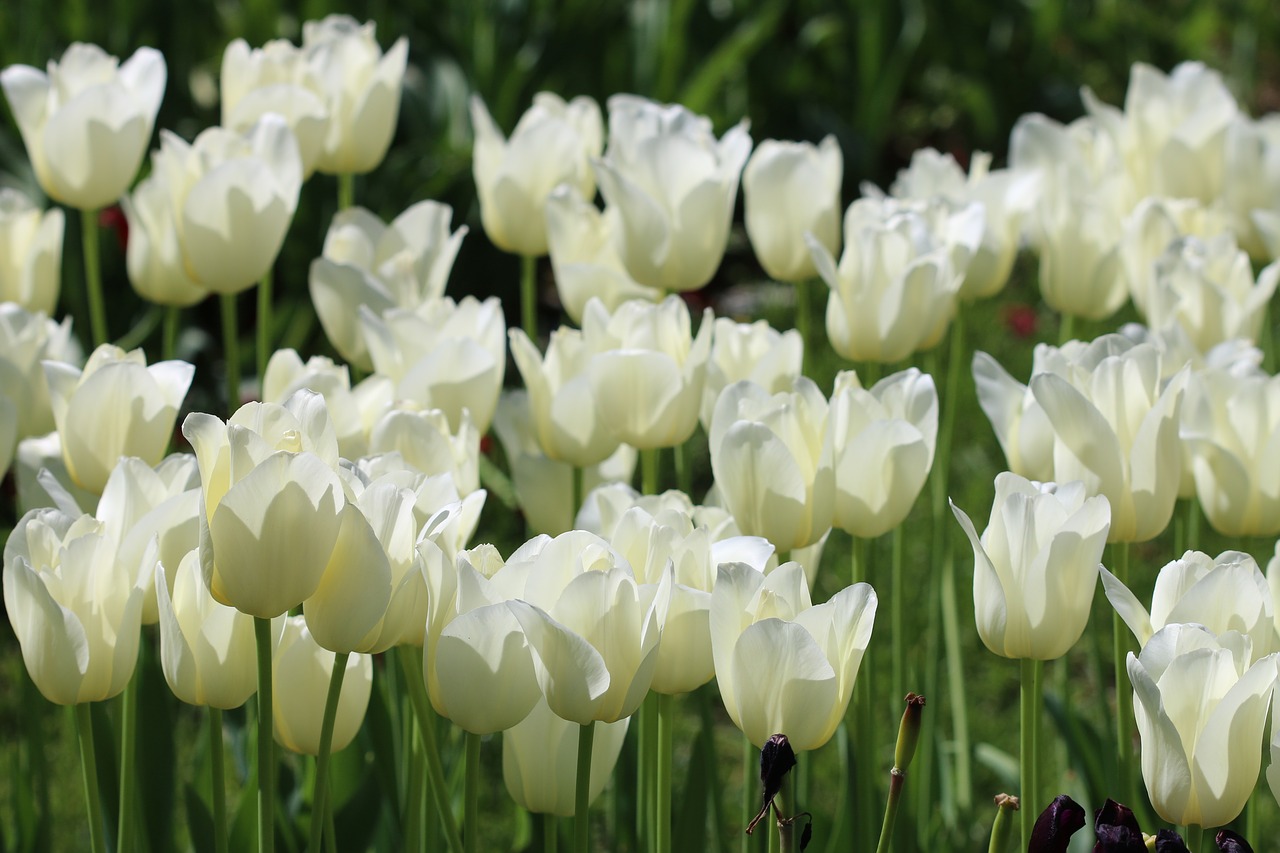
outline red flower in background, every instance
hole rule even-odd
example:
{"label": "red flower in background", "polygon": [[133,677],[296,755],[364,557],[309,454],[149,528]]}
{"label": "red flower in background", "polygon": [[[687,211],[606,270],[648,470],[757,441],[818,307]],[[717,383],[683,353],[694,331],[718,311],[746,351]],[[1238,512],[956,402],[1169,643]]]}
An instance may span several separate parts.
{"label": "red flower in background", "polygon": [[1037,314],[1034,308],[1025,304],[1013,304],[1004,307],[1002,314],[1002,320],[1007,329],[1016,337],[1020,339],[1034,338],[1037,330],[1038,320]]}
{"label": "red flower in background", "polygon": [[98,227],[114,231],[121,253],[127,252],[129,229],[128,222],[119,204],[103,208],[98,214]]}

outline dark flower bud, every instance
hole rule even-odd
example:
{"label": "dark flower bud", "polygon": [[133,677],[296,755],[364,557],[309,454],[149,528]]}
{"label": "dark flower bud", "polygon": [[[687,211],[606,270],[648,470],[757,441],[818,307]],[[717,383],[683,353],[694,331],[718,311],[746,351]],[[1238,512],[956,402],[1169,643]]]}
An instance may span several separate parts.
{"label": "dark flower bud", "polygon": [[1217,832],[1214,840],[1218,849],[1224,853],[1253,853],[1253,849],[1245,839],[1231,830],[1223,829]]}
{"label": "dark flower bud", "polygon": [[763,788],[762,805],[760,811],[747,827],[747,833],[751,834],[757,824],[768,812],[770,807],[781,788],[786,775],[797,763],[796,756],[785,734],[773,734],[761,749],[760,760],[760,776]]}
{"label": "dark flower bud", "polygon": [[1140,831],[1135,831],[1126,826],[1110,825],[1095,825],[1096,842],[1093,849],[1094,853],[1146,853],[1147,849],[1144,840]]}
{"label": "dark flower bud", "polygon": [[1038,817],[1033,827],[1027,853],[1065,853],[1072,835],[1085,825],[1085,809],[1065,794],[1059,794]]}
{"label": "dark flower bud", "polygon": [[900,727],[895,752],[894,766],[904,773],[910,764],[915,753],[918,743],[923,709],[925,705],[925,697],[914,693],[908,693],[905,698],[906,707],[900,723]]}
{"label": "dark flower bud", "polygon": [[1157,832],[1155,842],[1155,849],[1156,853],[1190,853],[1184,841],[1178,833],[1169,829],[1162,829]]}

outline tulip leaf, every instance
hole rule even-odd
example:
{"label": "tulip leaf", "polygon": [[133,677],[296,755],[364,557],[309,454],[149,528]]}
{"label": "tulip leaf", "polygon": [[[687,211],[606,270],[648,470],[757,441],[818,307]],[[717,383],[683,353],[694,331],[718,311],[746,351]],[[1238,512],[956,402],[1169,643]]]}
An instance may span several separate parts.
{"label": "tulip leaf", "polygon": [[789,5],[784,2],[773,2],[753,17],[744,21],[714,49],[691,75],[679,98],[679,102],[694,113],[707,112],[715,97],[723,90],[725,80],[745,66],[753,55],[773,39],[781,18]]}
{"label": "tulip leaf", "polygon": [[158,649],[144,636],[134,678],[141,679],[139,683],[135,778],[137,787],[134,795],[138,810],[137,819],[139,827],[145,827],[152,850],[162,850],[172,846],[175,797],[177,791],[175,739],[167,737],[147,737],[147,733],[175,731],[177,727],[174,711],[177,700],[169,688],[161,669]]}
{"label": "tulip leaf", "polygon": [[1052,692],[1046,692],[1044,699],[1046,708],[1066,743],[1068,756],[1073,768],[1085,781],[1090,801],[1097,802],[1108,794],[1108,773],[1103,760],[1104,750],[1097,749],[1097,744],[1105,742],[1105,736],[1085,716],[1066,704],[1061,696]]}

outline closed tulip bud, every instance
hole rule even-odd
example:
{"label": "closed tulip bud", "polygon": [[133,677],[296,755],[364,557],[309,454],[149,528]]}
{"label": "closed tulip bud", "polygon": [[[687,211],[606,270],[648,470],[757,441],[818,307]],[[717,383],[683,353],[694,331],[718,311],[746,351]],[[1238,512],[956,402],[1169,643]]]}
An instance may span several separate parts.
{"label": "closed tulip bud", "polygon": [[841,372],[836,378],[827,421],[832,446],[835,490],[833,524],[858,537],[871,538],[882,535],[902,523],[913,506],[931,470],[936,442],[938,409],[937,394],[932,377],[913,368],[883,378],[870,389],[863,389],[855,372]]}
{"label": "closed tulip bud", "polygon": [[[1242,836],[1230,830],[1224,829],[1218,831],[1214,837],[1215,844],[1221,853],[1253,853],[1253,848]],[[1182,849],[1186,850],[1185,845]]]}
{"label": "closed tulip bud", "polygon": [[132,676],[136,662],[144,591],[141,579],[116,563],[114,543],[91,515],[73,516],[54,509],[28,511],[8,538],[4,551],[3,584],[5,609],[19,643],[28,673],[44,697],[55,704],[67,705],[108,699],[122,692]]}
{"label": "closed tulip bud", "polygon": [[725,708],[731,719],[754,745],[761,746],[774,732],[785,731],[795,751],[817,749],[829,740],[844,716],[871,633],[877,604],[876,593],[864,582],[845,588],[824,604],[812,607],[802,566],[789,562],[767,575],[750,566],[738,563],[720,564],[711,602],[711,634],[717,681]]}
{"label": "closed tulip bud", "polygon": [[160,461],[171,438],[176,418],[194,375],[194,365],[181,361],[167,361],[147,366],[142,350],[127,352],[106,343],[93,352],[83,370],[61,362],[45,361],[44,366],[55,421],[62,441],[63,457],[70,475],[78,485],[91,492],[100,493],[121,457],[136,456],[152,466]]}
{"label": "closed tulip bud", "polygon": [[809,143],[766,140],[757,147],[747,164],[742,177],[746,228],[754,251],[766,273],[776,281],[795,282],[814,277],[817,272],[804,238],[806,232],[833,254],[838,250],[840,238],[840,197],[843,175],[843,157],[836,139],[828,134],[817,147]]}
{"label": "closed tulip bud", "polygon": [[273,618],[300,604],[317,590],[338,539],[344,498],[337,472],[337,443],[321,396],[303,390],[283,405],[251,403],[240,408],[226,423],[211,415],[194,412],[185,419],[182,432],[194,448],[200,471],[205,506],[200,518],[200,552],[204,579],[216,601],[258,617]]}
{"label": "closed tulip bud", "polygon": [[1239,815],[1254,788],[1260,767],[1263,730],[1276,678],[1276,657],[1271,654],[1251,662],[1250,640],[1232,630],[1217,637],[1200,625],[1172,624],[1153,635],[1139,655],[1129,652],[1127,668],[1134,690],[1134,710],[1141,739],[1142,774],[1151,801],[1159,817],[1173,824],[1212,827],[1224,825]]}
{"label": "closed tulip bud", "polygon": [[365,371],[373,367],[359,318],[362,304],[378,316],[393,308],[414,309],[431,300],[442,297],[458,251],[469,229],[464,225],[450,233],[453,209],[432,200],[411,205],[388,225],[365,208],[351,207],[336,214],[327,232],[322,253],[310,266],[309,281],[311,297],[325,334],[343,358]]}
{"label": "closed tulip bud", "polygon": [[700,412],[700,422],[709,432],[716,401],[724,388],[738,381],[750,380],[772,394],[787,391],[802,372],[804,342],[796,329],[778,332],[764,320],[741,324],[727,317],[717,317],[714,322],[713,336]]}
{"label": "closed tulip bud", "polygon": [[0,72],[0,83],[12,110],[36,176],[46,194],[65,205],[92,211],[118,200],[136,175],[149,142],[166,83],[165,59],[158,51],[146,47],[138,49],[123,65],[94,44],[74,43],[64,52],[60,62],[48,62],[47,74],[29,66],[13,65]]}
{"label": "closed tulip bud", "polygon": [[953,510],[974,551],[974,608],[978,633],[989,650],[1007,658],[1051,660],[1065,655],[1081,636],[1087,623],[1100,561],[1106,543],[1110,517],[1108,501],[1102,496],[1087,497],[1082,483],[1075,482],[1062,485],[1033,483],[1006,471],[996,476],[996,493],[989,524],[980,539],[967,515],[952,503]]}
{"label": "closed tulip bud", "polygon": [[598,156],[603,145],[603,126],[598,104],[588,97],[578,97],[567,103],[554,93],[540,92],[517,124],[509,140],[504,138],[479,96],[471,98],[471,117],[475,134],[474,173],[484,227],[491,241],[505,251],[535,257],[547,254],[547,227],[544,212],[547,198],[556,187],[567,182],[584,200],[595,197],[595,179],[589,160]]}
{"label": "closed tulip bud", "polygon": [[[273,652],[272,675],[274,736],[277,743],[295,753],[314,755],[319,754],[323,715],[336,655],[318,645],[307,628],[304,616],[285,617],[283,628]],[[351,743],[363,722],[372,689],[372,657],[362,654],[352,654],[347,658],[344,679],[336,710],[331,746],[333,752],[339,752]]]}
{"label": "closed tulip bud", "polygon": [[60,291],[62,250],[65,221],[63,213],[56,209],[41,213],[26,196],[14,189],[0,189],[0,302],[16,303],[28,311],[53,315]]}
{"label": "closed tulip bud", "polygon": [[1127,807],[1108,798],[1094,816],[1096,842],[1094,850],[1098,853],[1140,853],[1147,850],[1144,836],[1132,811]]}
{"label": "closed tulip bud", "polygon": [[1029,849],[1030,853],[1066,853],[1071,836],[1077,831],[1085,826],[1085,809],[1066,795],[1060,793],[1038,817],[1032,829]]}
{"label": "closed tulip bud", "polygon": [[413,309],[393,309],[377,316],[366,306],[360,307],[360,321],[376,372],[392,380],[395,398],[411,400],[423,407],[444,410],[452,429],[459,429],[465,408],[481,433],[488,432],[501,388],[506,364],[506,325],[499,300],[494,296],[482,302],[469,295],[457,302],[447,297],[426,302]]}
{"label": "closed tulip bud", "polygon": [[781,552],[814,544],[830,529],[835,496],[831,437],[827,430],[828,406],[814,382],[801,376],[790,391],[772,395],[747,380],[727,387],[717,403],[708,440],[712,466],[720,497],[744,534],[764,537]]}
{"label": "closed tulip bud", "polygon": [[[575,813],[576,768],[579,732],[579,726],[554,714],[545,700],[539,699],[532,710],[520,723],[503,733],[503,776],[507,791],[516,804],[531,812],[571,818]],[[591,803],[598,797],[611,777],[621,751],[630,718],[625,718],[613,723],[598,723],[594,726],[588,799]]]}
{"label": "closed tulip bud", "polygon": [[1119,247],[1121,228],[1120,214],[1110,203],[1082,197],[1073,203],[1042,209],[1039,280],[1040,292],[1046,304],[1059,313],[1095,321],[1109,318],[1123,305],[1128,295],[1125,283]]}
{"label": "closed tulip bud", "polygon": [[670,296],[657,306],[634,300],[623,304],[611,315],[599,300],[589,301],[583,323],[583,338],[590,358],[588,373],[599,419],[617,439],[639,450],[673,447],[689,439],[697,425],[712,334],[711,311],[705,312],[696,338],[692,335],[689,310],[678,296]]}
{"label": "closed tulip bud", "polygon": [[[631,95],[613,95],[609,100],[609,146],[604,158],[593,161],[607,207],[617,209],[620,215],[619,252],[630,276],[640,284],[664,290],[687,291],[703,288],[713,277],[724,255],[736,200],[739,178],[752,147],[745,120],[716,140],[709,120],[678,105],[662,105]],[[670,163],[682,164],[678,173],[668,168]]]}

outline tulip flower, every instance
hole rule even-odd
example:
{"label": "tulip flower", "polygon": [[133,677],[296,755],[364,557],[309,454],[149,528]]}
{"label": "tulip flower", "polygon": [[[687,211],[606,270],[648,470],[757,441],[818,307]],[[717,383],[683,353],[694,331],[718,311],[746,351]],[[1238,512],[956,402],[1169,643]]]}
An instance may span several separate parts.
{"label": "tulip flower", "polygon": [[183,433],[194,449],[199,466],[204,497],[200,547],[204,578],[215,600],[260,618],[273,618],[302,603],[317,590],[338,539],[344,499],[342,485],[338,477],[336,439],[321,396],[303,390],[283,405],[251,403],[240,408],[226,423],[211,415],[192,412],[183,423]]}
{"label": "tulip flower", "polygon": [[1139,655],[1129,652],[1126,667],[1134,689],[1134,708],[1141,740],[1143,778],[1153,806],[1161,818],[1173,824],[1212,827],[1226,824],[1238,816],[1253,790],[1259,773],[1263,730],[1277,674],[1275,654],[1251,660],[1250,642],[1243,636],[1231,631],[1217,637],[1200,625],[1173,624],[1153,634]]}
{"label": "tulip flower", "polygon": [[332,14],[319,21],[305,21],[302,30],[302,48],[306,61],[319,85],[319,91],[329,113],[328,129],[316,169],[327,174],[363,174],[371,171],[382,162],[394,134],[399,113],[402,82],[407,64],[408,40],[401,36],[384,55],[376,41],[374,22],[360,24],[348,15]]}
{"label": "tulip flower", "polygon": [[864,582],[845,588],[824,604],[812,607],[802,566],[792,561],[765,575],[752,567],[738,563],[721,564],[712,594],[710,626],[717,681],[727,713],[752,744],[760,748],[773,733],[785,731],[795,751],[814,750],[827,742],[843,719],[871,633],[877,604],[876,593]]}
{"label": "tulip flower", "polygon": [[835,490],[833,524],[857,537],[872,538],[888,532],[905,520],[921,490],[932,466],[936,440],[938,411],[937,394],[932,378],[912,368],[884,378],[869,389],[864,389],[854,371],[841,372],[836,378],[826,424],[832,447]]}
{"label": "tulip flower", "polygon": [[1085,810],[1067,795],[1059,794],[1052,802],[1036,819],[1031,837],[1031,850],[1035,853],[1067,853],[1070,837],[1085,825]]}
{"label": "tulip flower", "polygon": [[[320,647],[309,632],[303,616],[285,617],[282,633],[274,649],[272,675],[274,739],[282,746],[296,753],[315,755],[320,751],[322,718],[336,654]],[[351,743],[363,722],[372,688],[372,659],[369,655],[353,654],[347,658],[343,688],[339,697],[332,738],[332,752],[340,751]]]}
{"label": "tulip flower", "polygon": [[101,345],[91,355],[83,370],[61,362],[43,362],[54,416],[62,442],[62,450],[67,469],[76,484],[91,492],[100,493],[121,456],[138,456],[151,466],[160,461],[171,438],[178,413],[194,375],[194,365],[180,361],[167,361],[147,366],[142,350],[127,352],[111,345]]}
{"label": "tulip flower", "polygon": [[610,313],[625,302],[634,298],[656,303],[662,299],[663,291],[636,283],[627,272],[619,256],[616,242],[621,224],[618,209],[599,210],[591,200],[583,198],[573,186],[562,183],[549,194],[545,207],[548,250],[558,295],[563,309],[575,323],[581,324],[587,303],[592,297],[599,298]]}
{"label": "tulip flower", "polygon": [[708,438],[712,467],[721,499],[745,535],[763,536],[781,552],[814,544],[829,530],[835,498],[831,435],[827,432],[828,406],[816,384],[801,376],[790,391],[772,395],[747,380],[727,387],[717,402]]}
{"label": "tulip flower", "polygon": [[1155,285],[1156,263],[1169,248],[1181,238],[1192,236],[1206,240],[1229,230],[1229,221],[1221,210],[1207,207],[1193,199],[1172,199],[1161,197],[1146,197],[1139,202],[1125,220],[1119,245],[1120,257],[1130,295],[1135,306],[1143,316],[1148,316],[1148,305]]}
{"label": "tulip flower", "polygon": [[70,317],[58,323],[41,313],[29,311],[12,302],[2,302],[0,306],[0,394],[14,403],[17,415],[16,439],[44,435],[56,429],[43,363],[48,360],[76,366],[84,361],[77,339],[72,335]]}
{"label": "tulip flower", "polygon": [[[688,291],[703,288],[715,274],[725,251],[741,173],[752,147],[745,119],[716,141],[709,120],[678,105],[662,105],[631,95],[613,95],[609,100],[609,144],[604,158],[592,161],[607,205],[620,213],[619,253],[630,276],[640,284],[664,290]],[[681,163],[679,172],[670,170],[669,163]]]}
{"label": "tulip flower", "polygon": [[1127,297],[1119,247],[1121,222],[1112,205],[1086,197],[1074,199],[1073,203],[1041,208],[1041,230],[1039,284],[1041,294],[1046,304],[1059,313],[1094,321],[1109,318],[1123,305]]}
{"label": "tulip flower", "polygon": [[517,124],[509,140],[504,138],[479,96],[473,96],[470,103],[472,122],[475,135],[474,174],[484,228],[491,241],[502,250],[534,258],[547,253],[547,227],[544,210],[548,196],[558,185],[569,184],[584,200],[595,197],[595,178],[590,167],[590,159],[599,155],[603,144],[600,108],[590,97],[578,97],[567,103],[554,93],[540,92]]}
{"label": "tulip flower", "polygon": [[750,380],[772,394],[787,390],[802,373],[804,342],[799,332],[794,329],[779,333],[764,320],[747,323],[738,323],[727,317],[717,317],[714,322],[713,336],[699,418],[705,429],[709,430],[716,402],[722,389],[737,381]]}
{"label": "tulip flower", "polygon": [[165,569],[158,565],[153,579],[158,600],[162,667],[171,690],[183,702],[226,710],[238,707],[256,692],[257,680],[253,619],[245,613],[215,602],[202,580],[198,550],[191,550],[173,570],[173,592],[171,597],[165,578]]}
{"label": "tulip flower", "polygon": [[1082,635],[1087,621],[1110,522],[1109,502],[1103,496],[1087,497],[1082,483],[1036,484],[1006,471],[995,478],[996,494],[988,527],[979,538],[968,515],[953,504],[952,508],[974,551],[974,600],[976,628],[985,646],[994,653],[1008,658],[1051,660],[1065,655]]}
{"label": "tulip flower", "polygon": [[1183,394],[1187,380],[1185,369],[1168,382],[1161,381],[1161,354],[1150,344],[1136,344],[1116,336],[1103,336],[1085,348],[1067,376],[1047,372],[1031,377],[1030,388],[1055,430],[1054,471],[1057,481],[1083,480],[1087,493],[1106,495],[1111,508],[1110,542],[1142,542],[1159,534],[1168,524],[1177,495],[1182,467],[1178,433]]}
{"label": "tulip flower", "polygon": [[67,705],[106,700],[122,692],[132,676],[137,656],[144,589],[136,568],[118,565],[112,542],[92,515],[71,516],[53,508],[28,511],[10,534],[4,550],[3,583],[5,609],[18,640],[28,672],[43,696],[56,704]]}
{"label": "tulip flower", "polygon": [[374,413],[366,411],[364,396],[359,390],[352,388],[347,366],[335,364],[332,359],[322,356],[313,356],[304,363],[294,349],[280,349],[271,355],[262,378],[262,402],[282,404],[293,394],[302,389],[307,389],[323,395],[337,436],[340,454],[345,458],[359,458],[367,448],[368,425],[365,420]]}
{"label": "tulip flower", "polygon": [[411,400],[424,407],[444,410],[453,430],[459,429],[464,408],[482,434],[489,430],[506,367],[505,322],[498,299],[494,296],[482,302],[468,296],[457,302],[447,297],[429,301],[413,309],[391,309],[378,316],[366,306],[360,308],[360,321],[376,372],[389,378],[395,387],[395,397]]}
{"label": "tulip flower", "polygon": [[450,234],[451,207],[432,201],[422,201],[404,210],[389,225],[362,207],[347,208],[336,214],[326,235],[322,256],[311,263],[309,278],[311,297],[325,334],[344,359],[367,371],[372,365],[359,320],[359,307],[365,305],[377,316],[393,308],[415,309],[428,301],[442,297],[452,266],[468,229],[465,225]]}
{"label": "tulip flower", "polygon": [[1275,619],[1270,587],[1253,557],[1238,551],[1227,551],[1214,558],[1199,551],[1188,551],[1179,559],[1167,563],[1156,576],[1150,614],[1125,585],[1103,567],[1102,572],[1103,585],[1108,599],[1143,647],[1163,626],[1179,623],[1196,623],[1219,635],[1233,630],[1249,638],[1254,659],[1263,657],[1280,648],[1275,629]]}
{"label": "tulip flower", "polygon": [[1224,142],[1224,185],[1221,198],[1237,240],[1254,260],[1263,262],[1280,256],[1280,206],[1276,201],[1280,187],[1280,120],[1272,113],[1255,121],[1243,114],[1238,114],[1228,125]]}
{"label": "tulip flower", "polygon": [[[579,727],[553,713],[545,700],[539,699],[532,710],[520,723],[503,733],[503,776],[507,791],[516,804],[530,812],[567,817],[575,814],[575,790]],[[611,777],[621,751],[630,718],[625,718],[613,723],[597,723],[594,728],[589,787],[589,803],[598,797]]]}
{"label": "tulip flower", "polygon": [[138,292],[163,304],[187,305],[199,300],[198,290],[234,295],[259,281],[275,261],[296,208],[302,180],[302,165],[297,142],[282,117],[269,113],[242,135],[218,127],[206,129],[190,144],[168,131],[161,131],[161,148],[153,154],[152,171],[123,205],[130,224],[130,278]]}
{"label": "tulip flower", "polygon": [[828,134],[817,147],[809,143],[766,140],[758,146],[745,167],[742,178],[746,229],[757,258],[768,275],[777,281],[796,282],[815,277],[817,272],[803,236],[808,233],[830,253],[838,251],[840,237],[840,196],[843,174],[843,157],[835,137]]}
{"label": "tulip flower", "polygon": [[62,250],[65,221],[63,213],[56,209],[41,213],[27,197],[17,190],[6,188],[0,190],[0,303],[16,303],[26,310],[50,315],[54,313],[61,285]]}
{"label": "tulip flower", "polygon": [[166,68],[163,56],[153,48],[140,48],[123,65],[94,44],[73,43],[57,62],[48,62],[47,74],[29,66],[13,65],[0,72],[0,82],[13,113],[37,179],[45,192],[58,202],[84,210],[96,210],[121,198],[137,173],[148,144],[166,84]]}
{"label": "tulip flower", "polygon": [[371,427],[369,439],[369,455],[374,456],[392,453],[399,454],[403,467],[429,476],[449,475],[460,497],[471,496],[479,487],[480,434],[465,409],[457,432],[451,430],[445,413],[438,409],[414,410],[407,408],[396,408],[385,411]]}
{"label": "tulip flower", "polygon": [[599,300],[589,301],[584,317],[583,338],[589,357],[588,373],[599,419],[616,438],[641,451],[675,446],[687,440],[696,428],[712,334],[711,312],[705,313],[696,337],[692,336],[689,310],[677,296],[668,296],[659,306],[631,300],[610,314]]}

